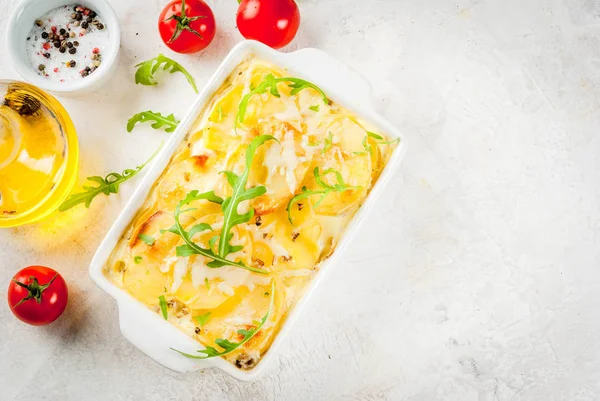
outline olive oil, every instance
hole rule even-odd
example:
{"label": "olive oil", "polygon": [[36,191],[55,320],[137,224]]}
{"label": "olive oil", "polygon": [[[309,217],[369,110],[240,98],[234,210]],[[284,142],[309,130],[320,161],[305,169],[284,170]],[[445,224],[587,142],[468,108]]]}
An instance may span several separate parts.
{"label": "olive oil", "polygon": [[63,107],[53,97],[30,85],[18,82],[0,81],[0,227],[16,226],[38,220],[55,210],[68,194],[75,180],[77,168],[78,150],[77,140],[72,122]]}

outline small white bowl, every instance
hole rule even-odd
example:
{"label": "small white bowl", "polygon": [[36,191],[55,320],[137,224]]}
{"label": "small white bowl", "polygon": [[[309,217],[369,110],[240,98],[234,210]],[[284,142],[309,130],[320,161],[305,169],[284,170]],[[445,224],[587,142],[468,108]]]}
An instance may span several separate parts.
{"label": "small white bowl", "polygon": [[[16,70],[25,80],[36,86],[59,95],[78,95],[98,89],[103,85],[115,70],[120,44],[120,30],[117,16],[107,0],[23,0],[16,7],[9,21],[7,35],[9,52]],[[84,79],[71,82],[52,82],[39,75],[31,63],[27,54],[26,41],[28,35],[36,20],[44,14],[53,9],[69,5],[79,5],[94,10],[107,26],[109,35],[109,42],[106,49],[103,53],[102,63],[98,69]]]}

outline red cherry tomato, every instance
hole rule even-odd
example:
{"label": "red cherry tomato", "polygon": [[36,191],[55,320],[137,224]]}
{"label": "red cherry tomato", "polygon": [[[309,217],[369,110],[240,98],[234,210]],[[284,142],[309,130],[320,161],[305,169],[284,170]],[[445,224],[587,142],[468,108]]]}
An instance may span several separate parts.
{"label": "red cherry tomato", "polygon": [[9,285],[8,292],[8,300],[9,306],[12,312],[17,318],[26,323],[37,326],[49,324],[54,321],[62,314],[66,307],[68,299],[68,291],[66,283],[63,277],[57,272],[50,268],[42,266],[30,266],[21,270],[14,276]]}
{"label": "red cherry tomato", "polygon": [[277,49],[287,45],[292,41],[298,30],[300,22],[300,15],[298,7],[294,0],[242,0],[239,6],[237,14],[237,26],[241,34],[247,39],[252,39],[257,40],[273,48]]}
{"label": "red cherry tomato", "polygon": [[216,28],[215,19],[212,11],[208,5],[202,0],[173,0],[164,8],[159,17],[158,26],[160,35],[164,43],[172,50],[179,53],[194,53],[204,49],[210,44],[214,37]]}

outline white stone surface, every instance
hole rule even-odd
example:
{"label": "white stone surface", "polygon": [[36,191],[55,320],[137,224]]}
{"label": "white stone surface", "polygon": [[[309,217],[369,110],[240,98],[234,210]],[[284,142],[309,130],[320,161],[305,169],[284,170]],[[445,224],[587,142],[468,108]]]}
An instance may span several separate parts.
{"label": "white stone surface", "polygon": [[[64,317],[46,328],[28,327],[13,318],[5,303],[0,310],[0,399],[5,400],[395,400],[419,401],[600,400],[600,12],[597,0],[301,0],[302,32],[289,48],[319,47],[355,67],[373,82],[375,99],[383,114],[405,131],[409,146],[402,168],[388,188],[380,208],[371,215],[346,256],[302,316],[266,375],[254,383],[240,383],[215,370],[181,376],[162,368],[126,342],[118,330],[116,304],[91,283],[86,272],[93,252],[132,192],[136,182],[124,184],[120,195],[97,199],[86,214],[81,208],[73,225],[63,216],[34,226],[0,231],[0,282],[5,287],[18,268],[39,262],[60,269],[70,284],[72,299]],[[78,128],[82,158],[80,178],[132,167],[146,159],[167,135],[144,126],[127,135],[124,123],[135,112],[151,109],[183,115],[194,95],[181,75],[164,78],[158,87],[134,86],[133,65],[162,51],[184,63],[202,85],[232,46],[242,38],[235,28],[236,0],[210,0],[220,25],[217,39],[203,55],[175,56],[162,45],[156,31],[157,15],[165,0],[112,1],[122,24],[122,52],[118,74],[102,92],[85,98],[62,100]],[[4,41],[0,41],[0,78],[18,78],[7,59]],[[0,28],[5,29],[14,0],[0,0]]]}

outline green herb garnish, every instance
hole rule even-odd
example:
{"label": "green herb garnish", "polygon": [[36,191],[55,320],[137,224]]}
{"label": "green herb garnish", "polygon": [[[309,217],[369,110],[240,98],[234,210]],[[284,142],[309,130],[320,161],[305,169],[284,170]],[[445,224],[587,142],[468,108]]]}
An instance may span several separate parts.
{"label": "green herb garnish", "polygon": [[254,209],[250,208],[249,211],[241,215],[237,212],[240,202],[253,199],[266,193],[266,189],[263,185],[247,189],[245,188],[249,175],[252,161],[259,146],[268,141],[277,139],[270,135],[262,135],[253,139],[246,151],[246,168],[240,176],[231,171],[223,171],[232,189],[232,195],[224,200],[221,206],[224,216],[224,220],[219,238],[218,251],[220,256],[225,257],[229,254],[241,250],[240,246],[232,246],[229,242],[234,234],[230,232],[234,226],[248,222],[254,215]]}
{"label": "green herb garnish", "polygon": [[219,204],[223,203],[222,198],[216,196],[212,191],[208,193],[200,193],[196,190],[189,193],[176,207],[174,216],[175,220],[175,225],[165,230],[161,230],[163,233],[168,231],[177,235],[181,236],[185,243],[176,248],[176,256],[181,257],[186,257],[199,254],[211,259],[207,266],[212,268],[216,268],[228,265],[237,267],[258,273],[267,274],[268,271],[246,265],[240,262],[235,262],[220,256],[210,248],[203,248],[194,242],[192,238],[194,234],[205,230],[212,229],[208,224],[199,224],[193,227],[189,232],[184,229],[181,224],[179,218],[181,214],[189,211],[196,210],[195,208],[181,209],[184,206],[196,200],[208,200]]}
{"label": "green herb garnish", "polygon": [[81,203],[84,203],[86,208],[89,208],[92,201],[95,197],[101,194],[108,195],[118,193],[120,185],[124,182],[130,179],[139,173],[154,157],[160,149],[160,147],[147,161],[133,169],[127,169],[122,172],[122,174],[116,173],[110,173],[104,178],[100,176],[95,176],[87,177],[87,180],[99,184],[96,186],[83,186],[83,192],[70,195],[58,208],[59,211],[65,211]]}
{"label": "green herb garnish", "polygon": [[206,359],[225,355],[230,353],[246,343],[260,331],[271,314],[274,303],[275,296],[274,289],[274,282],[272,282],[271,289],[271,298],[268,311],[261,319],[260,321],[255,321],[256,327],[250,330],[240,329],[236,332],[244,337],[242,340],[236,343],[229,341],[231,340],[219,338],[215,340],[216,345],[222,349],[222,351],[217,350],[215,347],[207,346],[202,350],[198,350],[197,352],[205,355],[193,355],[171,348],[173,350],[186,357],[194,359]]}
{"label": "green herb garnish", "polygon": [[[206,265],[211,268],[217,268],[228,265],[242,268],[253,272],[267,274],[266,270],[249,266],[240,262],[236,262],[226,259],[227,255],[242,250],[243,246],[235,246],[230,244],[233,235],[231,231],[234,226],[247,222],[254,216],[254,211],[251,207],[248,212],[240,215],[237,208],[241,202],[253,199],[266,193],[266,189],[263,185],[247,189],[245,188],[249,175],[251,164],[258,147],[268,140],[277,140],[271,135],[262,135],[253,139],[246,151],[246,170],[239,176],[231,171],[223,171],[232,189],[232,195],[224,199],[217,196],[213,191],[202,193],[196,190],[189,193],[177,206],[175,212],[175,225],[165,230],[161,230],[161,233],[167,231],[181,236],[185,243],[176,248],[176,255],[184,257],[199,254],[211,259]],[[221,209],[224,215],[220,234],[211,238],[209,242],[209,248],[202,248],[192,240],[193,234],[213,228],[206,224],[195,225],[188,233],[182,226],[179,219],[180,214],[197,209],[191,208],[181,210],[182,207],[196,200],[207,200],[221,205]],[[215,250],[217,244],[218,240],[218,248]]]}
{"label": "green herb garnish", "polygon": [[204,280],[206,288],[209,290],[210,290],[211,286],[210,282],[206,276]]}
{"label": "green herb garnish", "polygon": [[173,114],[165,116],[158,112],[157,113],[150,111],[144,111],[134,115],[128,120],[127,125],[127,131],[131,132],[136,124],[145,122],[156,121],[150,125],[152,128],[157,129],[164,127],[166,132],[173,132],[177,127],[180,121],[176,120]]}
{"label": "green herb garnish", "polygon": [[159,296],[159,303],[163,318],[166,320],[168,320],[168,316],[167,303],[165,298],[164,295],[160,295],[162,296]]}
{"label": "green herb garnish", "polygon": [[148,245],[151,246],[154,244],[155,240],[156,239],[152,236],[147,234],[140,234],[139,233],[138,238]]}
{"label": "green herb garnish", "polygon": [[326,137],[324,141],[325,143],[323,149],[321,150],[321,154],[324,154],[332,147],[333,143],[333,136],[331,132],[329,132],[327,137]]}
{"label": "green herb garnish", "polygon": [[310,106],[309,108],[310,110],[315,112],[319,112],[319,107],[320,107],[317,103],[317,105]]}
{"label": "green herb garnish", "polygon": [[154,76],[155,72],[162,66],[162,70],[170,70],[171,74],[178,72],[182,72],[196,93],[198,93],[194,78],[189,74],[185,68],[175,61],[161,54],[160,54],[155,58],[151,59],[138,64],[134,67],[139,67],[135,74],[135,83],[145,85],[156,85],[157,83]]}
{"label": "green herb garnish", "polygon": [[194,318],[196,321],[200,326],[201,327],[205,325],[210,319],[211,312],[208,312],[204,314],[199,316],[195,316]]}
{"label": "green herb garnish", "polygon": [[280,94],[277,88],[277,84],[283,82],[287,83],[288,87],[292,88],[291,95],[295,95],[302,90],[307,88],[311,88],[319,92],[325,105],[329,105],[329,100],[323,91],[315,85],[305,80],[292,77],[285,77],[275,78],[272,74],[268,74],[263,81],[243,97],[239,104],[235,125],[236,126],[244,120],[248,104],[250,99],[253,95],[266,93],[268,89],[270,94],[276,97],[280,97]]}
{"label": "green herb garnish", "polygon": [[142,260],[143,259],[142,256],[135,256],[134,258],[134,262],[135,264],[139,264]]}
{"label": "green herb garnish", "polygon": [[[321,174],[316,166],[313,172],[316,183],[323,189],[315,190],[310,190],[305,186],[303,187],[301,192],[293,197],[289,202],[286,208],[288,215],[288,219],[292,224],[291,209],[293,204],[299,201],[315,195],[320,195],[320,199],[314,204],[314,208],[317,208],[330,192],[343,192],[349,190],[361,189],[361,186],[349,186],[344,183],[341,173],[332,168],[327,169]],[[334,174],[337,182],[333,185],[329,185],[322,180],[328,174]]]}
{"label": "green herb garnish", "polygon": [[382,145],[391,144],[399,142],[399,138],[392,140],[388,141],[384,141],[382,136],[372,132],[367,131],[367,135],[364,138],[362,142],[364,149],[362,152],[352,152],[356,155],[364,155],[372,153],[372,147],[369,141],[369,137],[376,139],[376,145]]}
{"label": "green herb garnish", "polygon": [[372,132],[368,131],[367,132],[367,136],[370,137],[371,137],[377,140],[383,140],[383,138],[382,136]]}

